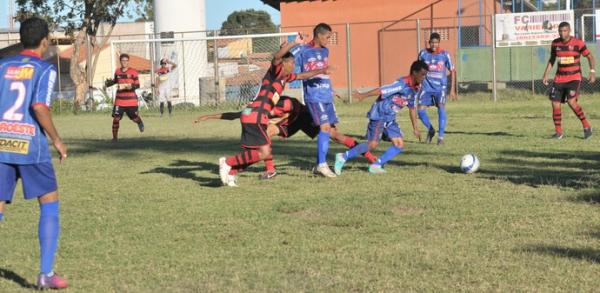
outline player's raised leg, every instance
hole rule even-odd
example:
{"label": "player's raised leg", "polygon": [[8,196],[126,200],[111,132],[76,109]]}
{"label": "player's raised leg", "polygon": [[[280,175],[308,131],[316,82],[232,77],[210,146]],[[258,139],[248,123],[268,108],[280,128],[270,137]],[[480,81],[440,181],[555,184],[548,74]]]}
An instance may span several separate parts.
{"label": "player's raised leg", "polygon": [[378,160],[369,167],[369,172],[375,174],[385,173],[386,171],[382,168],[385,164],[396,156],[403,152],[403,146],[404,146],[402,137],[395,137],[391,138],[392,144],[379,158]]}

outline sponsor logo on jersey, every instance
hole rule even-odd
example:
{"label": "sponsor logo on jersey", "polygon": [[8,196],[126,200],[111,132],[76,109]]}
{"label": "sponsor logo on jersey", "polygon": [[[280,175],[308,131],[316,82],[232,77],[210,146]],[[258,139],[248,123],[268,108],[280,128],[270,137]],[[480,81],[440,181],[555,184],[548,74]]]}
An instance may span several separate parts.
{"label": "sponsor logo on jersey", "polygon": [[36,127],[34,125],[25,123],[16,123],[0,121],[0,133],[5,133],[21,135],[35,136]]}
{"label": "sponsor logo on jersey", "polygon": [[19,67],[15,66],[11,66],[9,67],[8,67],[6,72],[4,78],[10,80],[28,80],[32,79],[34,71],[34,68],[29,66],[25,66]]}
{"label": "sponsor logo on jersey", "polygon": [[23,154],[28,154],[29,150],[29,141],[25,140],[16,139],[8,138],[0,138],[0,152],[5,152]]}

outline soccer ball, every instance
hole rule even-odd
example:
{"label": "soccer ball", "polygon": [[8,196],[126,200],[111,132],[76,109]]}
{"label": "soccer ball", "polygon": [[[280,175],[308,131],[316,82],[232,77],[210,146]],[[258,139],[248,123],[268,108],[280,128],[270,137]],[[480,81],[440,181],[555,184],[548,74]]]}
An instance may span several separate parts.
{"label": "soccer ball", "polygon": [[478,157],[474,154],[467,154],[462,157],[460,165],[461,171],[467,174],[473,173],[477,171],[479,169],[480,163]]}

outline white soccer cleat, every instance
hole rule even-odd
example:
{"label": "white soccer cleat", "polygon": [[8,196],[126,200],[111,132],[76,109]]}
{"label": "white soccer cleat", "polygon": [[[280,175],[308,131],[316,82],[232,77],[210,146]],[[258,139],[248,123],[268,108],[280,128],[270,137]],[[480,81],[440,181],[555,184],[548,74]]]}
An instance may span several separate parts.
{"label": "white soccer cleat", "polygon": [[227,175],[227,181],[226,185],[230,187],[238,187],[237,183],[236,182],[237,180],[237,176],[233,175]]}
{"label": "white soccer cleat", "polygon": [[226,162],[226,158],[225,157],[221,157],[220,159],[219,157],[219,172],[220,178],[223,184],[226,185],[228,184],[228,176],[231,169],[231,165],[230,167]]}
{"label": "white soccer cleat", "polygon": [[324,177],[333,178],[337,177],[335,173],[333,172],[332,171],[327,164],[328,163],[321,163],[323,164],[319,164],[316,168],[316,171],[320,174],[324,176]]}

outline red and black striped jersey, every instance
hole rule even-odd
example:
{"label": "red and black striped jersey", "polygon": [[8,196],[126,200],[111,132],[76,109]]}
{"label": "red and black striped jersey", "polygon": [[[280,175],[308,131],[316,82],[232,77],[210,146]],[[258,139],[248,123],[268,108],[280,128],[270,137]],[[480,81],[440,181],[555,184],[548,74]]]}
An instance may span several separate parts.
{"label": "red and black striped jersey", "polygon": [[281,96],[281,97],[274,107],[270,114],[271,119],[270,122],[272,124],[284,125],[288,125],[296,121],[305,107],[300,101],[294,98],[286,96]]}
{"label": "red and black striped jersey", "polygon": [[115,71],[113,83],[117,84],[117,89],[115,103],[116,106],[138,106],[138,98],[135,89],[139,88],[140,86],[138,75],[138,72],[132,68],[128,68],[124,71],[123,68],[120,68]]}
{"label": "red and black striped jersey", "polygon": [[580,57],[582,56],[588,56],[590,52],[583,41],[572,36],[568,41],[564,42],[561,38],[554,39],[551,44],[551,54],[550,61],[553,66],[556,60],[558,63],[557,72],[554,80],[555,83],[563,83],[571,81],[579,81],[582,79]]}
{"label": "red and black striped jersey", "polygon": [[292,73],[284,76],[282,63],[280,63],[274,66],[273,63],[263,78],[257,97],[251,102],[247,106],[242,112],[241,121],[242,123],[246,123],[269,124],[269,115],[275,104],[277,103],[286,83],[296,79],[296,75]]}

